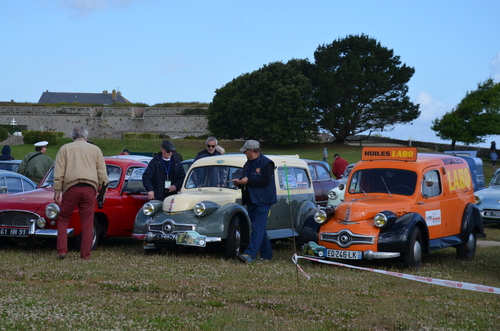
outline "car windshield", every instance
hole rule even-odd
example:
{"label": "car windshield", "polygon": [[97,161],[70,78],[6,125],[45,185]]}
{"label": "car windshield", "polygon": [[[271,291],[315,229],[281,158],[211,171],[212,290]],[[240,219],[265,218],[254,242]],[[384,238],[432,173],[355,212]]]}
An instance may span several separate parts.
{"label": "car windshield", "polygon": [[54,176],[54,167],[52,167],[48,172],[46,177],[44,178],[43,182],[40,183],[40,187],[49,187],[53,186]]}
{"label": "car windshield", "polygon": [[356,171],[352,176],[349,187],[349,193],[353,194],[380,193],[398,194],[410,196],[415,192],[417,177],[416,173],[408,170],[394,169],[375,168],[373,169],[365,169]]}
{"label": "car windshield", "polygon": [[498,173],[495,173],[491,180],[489,185],[492,186],[500,186],[500,172],[496,172]]}
{"label": "car windshield", "polygon": [[206,166],[202,167],[190,168],[187,178],[185,182],[185,188],[208,187],[231,188],[237,188],[231,180],[235,179],[239,179],[241,177],[242,169],[241,167],[225,166]]}

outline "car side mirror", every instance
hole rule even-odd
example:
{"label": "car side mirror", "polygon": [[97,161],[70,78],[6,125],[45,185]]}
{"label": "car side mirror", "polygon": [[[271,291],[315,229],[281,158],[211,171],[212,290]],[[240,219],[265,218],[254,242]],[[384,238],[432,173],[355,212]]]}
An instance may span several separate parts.
{"label": "car side mirror", "polygon": [[434,181],[431,179],[426,179],[425,182],[424,181],[426,187],[432,187],[434,185]]}
{"label": "car side mirror", "polygon": [[341,191],[345,189],[345,184],[344,183],[340,183],[338,187],[340,189],[338,190],[342,190]]}

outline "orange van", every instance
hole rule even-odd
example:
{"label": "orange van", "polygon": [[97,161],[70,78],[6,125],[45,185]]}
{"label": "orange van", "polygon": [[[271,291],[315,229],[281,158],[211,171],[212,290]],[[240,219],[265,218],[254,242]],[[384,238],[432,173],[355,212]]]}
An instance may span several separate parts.
{"label": "orange van", "polygon": [[485,237],[482,219],[475,203],[473,183],[467,162],[462,158],[448,155],[417,153],[417,149],[413,147],[396,148],[392,147],[364,147],[362,151],[361,161],[356,164],[351,173],[343,201],[335,208],[317,208],[311,212],[301,233],[300,242],[303,246],[304,254],[326,259],[365,260],[396,258],[402,258],[405,267],[420,267],[422,255],[441,248],[456,247],[458,256],[462,258],[472,259],[475,254],[477,237]]}

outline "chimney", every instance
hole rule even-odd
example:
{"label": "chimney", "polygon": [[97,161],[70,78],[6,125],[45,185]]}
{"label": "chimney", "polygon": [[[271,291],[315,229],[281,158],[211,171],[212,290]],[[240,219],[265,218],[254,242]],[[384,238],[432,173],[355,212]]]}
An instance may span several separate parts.
{"label": "chimney", "polygon": [[117,99],[117,94],[115,89],[113,89],[112,94],[112,101],[116,101]]}

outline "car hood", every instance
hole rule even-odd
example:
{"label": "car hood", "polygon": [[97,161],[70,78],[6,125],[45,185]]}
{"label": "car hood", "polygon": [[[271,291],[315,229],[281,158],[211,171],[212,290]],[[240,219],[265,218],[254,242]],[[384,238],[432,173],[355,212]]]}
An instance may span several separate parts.
{"label": "car hood", "polygon": [[335,213],[335,218],[342,220],[360,221],[369,219],[371,221],[376,214],[382,211],[387,210],[397,211],[399,213],[404,214],[410,212],[411,200],[407,197],[403,197],[398,195],[394,195],[391,197],[388,195],[378,195],[376,196],[371,196],[355,199],[345,200],[337,206]]}
{"label": "car hood", "polygon": [[500,194],[500,186],[498,185],[494,185],[496,186],[490,186],[487,188],[479,190],[475,192],[475,195],[482,196],[494,195],[499,196]]}
{"label": "car hood", "polygon": [[216,203],[221,206],[231,203],[236,203],[236,199],[241,199],[241,190],[229,189],[208,188],[199,190],[197,189],[183,191],[182,193],[170,196],[164,199],[163,206],[163,211],[176,212],[189,210],[193,209],[196,204],[203,201],[210,201]]}
{"label": "car hood", "polygon": [[0,199],[0,210],[14,209],[19,210],[24,210],[38,213],[41,207],[45,208],[46,204],[53,202],[54,192],[52,188],[41,188],[30,191],[6,195]]}

